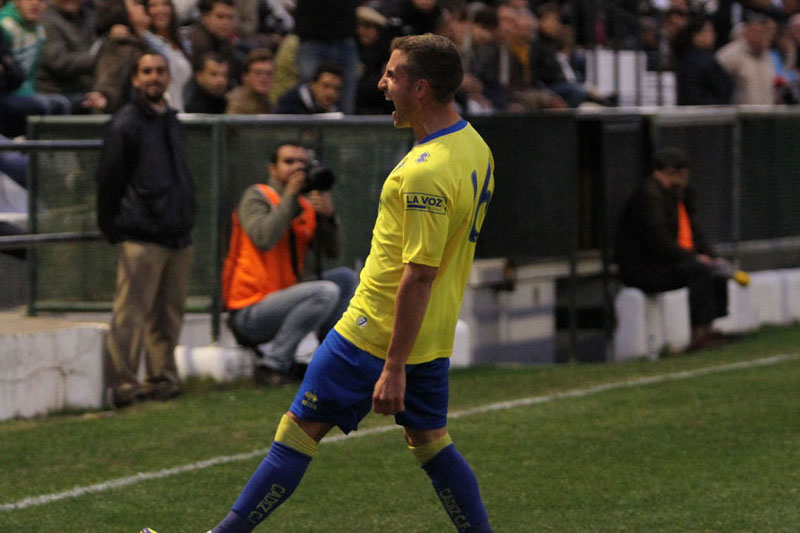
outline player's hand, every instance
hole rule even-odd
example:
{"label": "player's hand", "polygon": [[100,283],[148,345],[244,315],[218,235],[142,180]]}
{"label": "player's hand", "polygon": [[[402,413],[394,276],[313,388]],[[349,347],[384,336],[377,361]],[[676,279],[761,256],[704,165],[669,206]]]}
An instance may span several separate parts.
{"label": "player's hand", "polygon": [[306,182],[307,176],[306,170],[301,168],[291,173],[286,184],[286,192],[294,197],[298,196],[304,187]]}
{"label": "player's hand", "polygon": [[697,254],[696,259],[697,257],[697,260],[706,265],[711,266],[713,263],[713,259],[709,256],[705,254]]}
{"label": "player's hand", "polygon": [[85,108],[92,109],[98,111],[102,111],[106,109],[107,103],[107,98],[103,94],[98,91],[91,91],[85,95],[85,97],[81,105]]}
{"label": "player's hand", "polygon": [[372,399],[373,409],[376,413],[387,415],[393,415],[398,413],[404,411],[404,401],[406,382],[405,368],[394,370],[385,367],[375,386]]}
{"label": "player's hand", "polygon": [[332,217],[335,211],[331,193],[328,191],[320,192],[322,191],[312,190],[308,197],[312,207],[315,212],[326,217]]}
{"label": "player's hand", "polygon": [[126,25],[122,24],[114,24],[110,29],[108,33],[109,38],[114,39],[119,39],[126,38],[131,36],[131,31]]}

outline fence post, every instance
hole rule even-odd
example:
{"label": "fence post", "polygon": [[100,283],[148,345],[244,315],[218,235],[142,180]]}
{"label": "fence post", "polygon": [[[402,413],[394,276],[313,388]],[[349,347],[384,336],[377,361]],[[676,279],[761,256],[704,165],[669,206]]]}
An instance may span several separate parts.
{"label": "fence post", "polygon": [[222,205],[220,198],[223,182],[227,183],[227,164],[225,144],[225,133],[224,122],[216,121],[212,126],[211,201],[211,236],[213,268],[214,273],[211,294],[211,337],[212,343],[216,343],[219,339],[221,331],[221,314],[222,310],[221,291],[222,244],[223,240],[220,234],[222,230],[220,209]]}
{"label": "fence post", "polygon": [[[36,206],[38,194],[38,151],[33,151],[28,154],[27,174],[28,196],[28,233],[33,234],[38,234],[37,210]],[[37,282],[38,277],[37,268],[38,255],[37,250],[33,248],[29,248],[26,253],[26,257],[28,276],[28,307],[27,312],[28,316],[36,316]],[[28,138],[36,138],[35,133],[35,128],[33,124],[28,124]]]}

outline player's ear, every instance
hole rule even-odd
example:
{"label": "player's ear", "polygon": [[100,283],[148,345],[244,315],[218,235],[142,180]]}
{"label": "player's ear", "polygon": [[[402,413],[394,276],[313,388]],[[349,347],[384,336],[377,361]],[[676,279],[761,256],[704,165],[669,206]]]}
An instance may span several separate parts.
{"label": "player's ear", "polygon": [[431,89],[430,82],[424,78],[416,81],[415,87],[415,95],[419,98],[423,98]]}

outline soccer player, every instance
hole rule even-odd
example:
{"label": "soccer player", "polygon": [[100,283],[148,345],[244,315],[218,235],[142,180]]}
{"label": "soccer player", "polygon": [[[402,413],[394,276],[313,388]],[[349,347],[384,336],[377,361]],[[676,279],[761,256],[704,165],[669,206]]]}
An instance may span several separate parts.
{"label": "soccer player", "polygon": [[412,128],[417,143],[384,181],[370,252],[349,308],[315,353],[303,382],[289,410],[281,419],[272,447],[214,533],[251,531],[294,492],[316,452],[319,441],[336,425],[348,434],[371,409],[379,413],[393,416],[403,430],[411,451],[431,479],[437,494],[458,531],[480,533],[491,531],[474,472],[452,443],[446,427],[448,396],[448,370],[456,323],[479,234],[494,187],[492,153],[477,132],[458,113],[452,101],[464,75],[457,49],[447,38],[428,34],[398,38],[393,42],[391,56],[378,86],[395,106],[393,117],[396,128]]}

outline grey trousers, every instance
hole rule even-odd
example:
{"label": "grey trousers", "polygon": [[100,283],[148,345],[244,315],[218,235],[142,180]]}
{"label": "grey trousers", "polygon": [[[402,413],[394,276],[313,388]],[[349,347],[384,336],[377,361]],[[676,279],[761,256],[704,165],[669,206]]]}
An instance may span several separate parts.
{"label": "grey trousers", "polygon": [[192,255],[192,245],[176,250],[154,244],[126,241],[119,246],[120,256],[118,266],[116,291],[110,328],[105,347],[111,373],[111,384],[115,389],[140,388],[137,375],[143,347],[145,352],[146,383],[170,382],[178,383],[174,352],[181,330]]}

